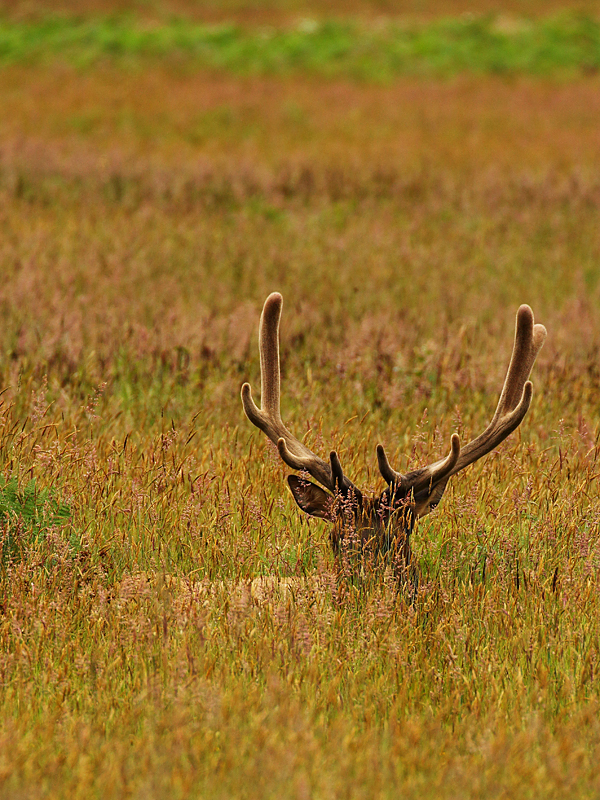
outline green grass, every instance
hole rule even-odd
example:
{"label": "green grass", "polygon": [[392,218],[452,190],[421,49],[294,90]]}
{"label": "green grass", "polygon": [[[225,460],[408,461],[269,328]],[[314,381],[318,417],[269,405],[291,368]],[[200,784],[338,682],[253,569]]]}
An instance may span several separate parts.
{"label": "green grass", "polygon": [[178,65],[230,71],[238,75],[285,75],[303,73],[324,77],[344,77],[372,81],[388,81],[399,75],[447,76],[459,73],[553,75],[596,71],[600,66],[600,23],[593,17],[565,13],[540,20],[511,19],[493,15],[442,19],[425,23],[406,22],[356,23],[349,21],[317,22],[306,18],[293,28],[244,28],[229,24],[203,25],[183,20],[153,25],[140,24],[132,17],[115,16],[95,19],[60,17],[34,22],[17,22],[6,19],[0,23],[0,63],[60,61],[81,66],[108,60],[140,65],[150,60],[165,60]]}
{"label": "green grass", "polygon": [[3,537],[1,557],[3,567],[23,557],[24,552],[45,538],[48,531],[54,528],[59,529],[65,526],[70,516],[69,508],[51,496],[48,489],[39,491],[34,480],[28,482],[21,488],[16,478],[6,479],[0,475],[0,524],[3,528]]}

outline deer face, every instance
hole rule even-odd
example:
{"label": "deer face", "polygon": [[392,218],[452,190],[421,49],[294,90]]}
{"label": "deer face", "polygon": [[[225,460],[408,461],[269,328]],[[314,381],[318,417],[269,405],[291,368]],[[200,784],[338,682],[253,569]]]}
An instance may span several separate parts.
{"label": "deer face", "polygon": [[404,474],[395,471],[390,465],[382,445],[377,445],[377,459],[380,472],[388,487],[380,496],[368,499],[344,474],[336,451],[330,451],[329,464],[317,456],[289,432],[281,418],[280,409],[279,324],[283,300],[280,294],[272,293],[265,302],[259,327],[259,348],[261,364],[261,409],[254,404],[249,383],[242,385],[242,402],[247,417],[276,444],[281,458],[291,468],[308,473],[319,485],[294,475],[288,477],[289,486],[299,507],[308,514],[332,522],[331,542],[337,551],[350,540],[361,550],[367,549],[377,553],[392,551],[399,553],[407,566],[410,560],[410,537],[417,519],[429,513],[438,505],[451,477],[498,446],[523,420],[532,399],[532,384],[527,379],[546,336],[544,325],[534,324],[533,311],[523,304],[517,312],[515,339],[512,356],[495,414],[485,431],[462,448],[457,434],[452,434],[448,456],[426,467]]}
{"label": "deer face", "polygon": [[365,498],[361,492],[350,489],[345,495],[339,492],[334,496],[305,478],[291,475],[287,480],[294,499],[300,508],[310,515],[332,523],[330,538],[335,553],[343,547],[350,549],[368,550],[377,555],[397,555],[404,565],[410,562],[410,536],[419,517],[424,516],[434,509],[438,502],[427,489],[415,495],[413,491],[392,485],[377,497]]}
{"label": "deer face", "polygon": [[378,556],[400,555],[402,562],[407,564],[410,560],[410,535],[415,524],[414,506],[407,497],[394,497],[391,491],[387,490],[378,497],[368,498],[350,491],[344,496],[339,493],[335,497],[311,482],[293,475],[288,477],[288,484],[299,507],[308,514],[325,520],[331,523],[330,541],[336,554],[342,550],[363,552],[368,551]]}

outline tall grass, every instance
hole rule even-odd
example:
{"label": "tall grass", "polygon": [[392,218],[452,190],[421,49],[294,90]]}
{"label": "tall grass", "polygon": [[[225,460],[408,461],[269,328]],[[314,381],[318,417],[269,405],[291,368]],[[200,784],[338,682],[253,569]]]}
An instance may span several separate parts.
{"label": "tall grass", "polygon": [[[490,80],[371,88],[304,81],[246,83],[212,76],[92,71],[80,80],[68,69],[6,69],[0,99],[7,112],[0,121],[0,469],[20,538],[0,572],[0,797],[311,798],[597,797],[599,789],[599,632],[598,441],[600,413],[600,333],[596,86],[594,77],[563,86]],[[422,581],[412,602],[383,569],[353,583],[337,580],[325,523],[304,520],[286,490],[286,471],[273,449],[243,417],[238,392],[243,379],[258,383],[257,323],[263,299],[275,288],[285,295],[282,329],[283,412],[288,425],[321,455],[336,446],[350,477],[368,490],[380,489],[374,446],[383,441],[397,469],[406,470],[442,456],[454,429],[466,440],[481,431],[493,413],[512,345],[516,308],[528,301],[550,334],[533,372],[534,402],[521,428],[494,454],[454,479],[439,509],[420,524],[413,538]],[[29,485],[45,503],[30,528],[19,500]]]}

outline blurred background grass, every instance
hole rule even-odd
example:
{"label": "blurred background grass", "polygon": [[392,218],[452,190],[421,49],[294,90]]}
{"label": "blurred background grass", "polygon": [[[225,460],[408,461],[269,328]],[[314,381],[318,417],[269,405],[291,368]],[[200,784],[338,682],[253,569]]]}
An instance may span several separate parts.
{"label": "blurred background grass", "polygon": [[596,15],[599,9],[598,0],[577,0],[569,2],[558,0],[484,0],[475,4],[470,0],[342,0],[265,0],[250,2],[246,0],[59,0],[51,2],[47,0],[1,0],[0,10],[5,17],[17,20],[46,18],[50,16],[92,17],[96,15],[133,15],[150,20],[166,20],[181,16],[193,22],[212,22],[216,21],[279,24],[296,20],[300,17],[314,17],[318,18],[347,17],[364,19],[386,17],[406,17],[423,20],[468,14],[505,14],[531,18],[539,18],[565,11]]}
{"label": "blurred background grass", "polygon": [[0,59],[7,63],[57,60],[82,66],[105,60],[119,60],[130,66],[149,60],[167,60],[179,69],[184,67],[231,71],[243,75],[306,73],[328,77],[340,76],[373,81],[388,81],[400,74],[448,76],[460,72],[541,74],[597,71],[600,64],[600,23],[591,15],[564,13],[539,19],[477,14],[423,21],[399,18],[357,21],[353,19],[323,20],[306,16],[285,27],[245,27],[228,23],[204,25],[181,19],[153,23],[125,16],[87,18],[55,15],[37,20],[12,20],[6,17],[0,25]]}

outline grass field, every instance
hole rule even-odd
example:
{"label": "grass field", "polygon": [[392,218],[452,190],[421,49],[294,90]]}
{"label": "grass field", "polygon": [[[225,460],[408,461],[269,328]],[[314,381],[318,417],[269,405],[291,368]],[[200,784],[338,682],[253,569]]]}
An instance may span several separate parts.
{"label": "grass field", "polygon": [[[17,57],[0,69],[0,517],[3,531],[0,582],[0,798],[49,798],[597,798],[600,792],[600,502],[598,493],[600,414],[600,80],[591,69],[537,76],[521,69],[505,78],[469,68],[448,78],[401,75],[385,81],[305,70],[249,75],[154,57],[133,66],[108,57],[75,66],[66,59]],[[257,328],[262,301],[274,289],[282,292],[283,417],[322,457],[335,445],[350,477],[361,486],[381,490],[374,448],[382,441],[398,470],[410,469],[443,456],[455,429],[464,441],[480,432],[493,413],[511,351],[516,309],[526,301],[550,333],[533,371],[534,399],[522,427],[493,454],[453,479],[439,508],[419,524],[413,542],[421,579],[414,603],[383,570],[355,582],[336,579],[326,524],[302,517],[286,487],[286,470],[267,441],[243,416],[238,392],[244,379],[259,387]],[[337,4],[193,5],[79,3],[80,15],[118,14],[219,22],[287,24],[298,13],[338,19]],[[6,25],[43,25],[44,4],[2,4]],[[401,8],[427,22],[469,10],[458,2]],[[349,7],[360,25],[389,8],[358,3]],[[506,13],[539,17],[541,8],[512,3]],[[571,10],[552,5],[553,20],[570,18]],[[593,20],[597,7],[579,6]]]}

